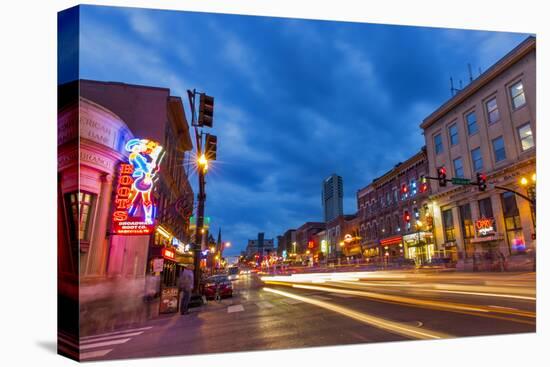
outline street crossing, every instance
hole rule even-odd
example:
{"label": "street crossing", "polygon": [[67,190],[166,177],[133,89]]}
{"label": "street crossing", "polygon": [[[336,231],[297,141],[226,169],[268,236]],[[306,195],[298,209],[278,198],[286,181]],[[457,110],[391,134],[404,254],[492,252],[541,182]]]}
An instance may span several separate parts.
{"label": "street crossing", "polygon": [[151,325],[147,327],[135,328],[122,330],[106,333],[91,336],[81,337],[80,340],[80,359],[81,361],[104,357],[111,352],[118,346],[126,343],[130,341],[135,337],[140,335],[153,328]]}

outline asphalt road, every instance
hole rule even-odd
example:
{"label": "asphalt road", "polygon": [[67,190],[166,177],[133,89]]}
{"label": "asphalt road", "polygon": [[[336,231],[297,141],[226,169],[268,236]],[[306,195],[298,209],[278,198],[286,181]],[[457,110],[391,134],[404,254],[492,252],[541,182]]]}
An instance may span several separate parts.
{"label": "asphalt road", "polygon": [[219,302],[211,301],[205,306],[192,309],[189,315],[169,315],[126,329],[81,339],[81,357],[83,361],[114,359],[280,349],[410,340],[419,340],[516,333],[535,332],[535,273],[512,274],[508,273],[474,274],[402,271],[323,274],[303,274],[292,276],[247,276],[234,282],[234,296]]}

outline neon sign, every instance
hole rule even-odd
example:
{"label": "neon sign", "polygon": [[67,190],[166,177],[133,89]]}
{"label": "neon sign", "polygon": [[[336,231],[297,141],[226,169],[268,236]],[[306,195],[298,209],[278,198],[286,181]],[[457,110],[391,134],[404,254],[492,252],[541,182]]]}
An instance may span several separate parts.
{"label": "neon sign", "polygon": [[476,228],[480,236],[487,236],[493,234],[495,231],[493,223],[494,223],[494,219],[490,218],[481,218],[475,222]]}
{"label": "neon sign", "polygon": [[161,252],[161,253],[163,257],[171,260],[175,259],[175,255],[174,251],[170,250],[166,248],[163,248]]}
{"label": "neon sign", "polygon": [[151,234],[154,229],[154,220],[156,213],[156,207],[153,201],[152,192],[155,181],[155,177],[159,169],[164,152],[162,147],[157,142],[147,139],[131,139],[126,143],[125,148],[129,153],[128,163],[120,163],[119,168],[119,173],[114,201],[115,207],[113,214],[113,233],[123,235],[144,235]]}

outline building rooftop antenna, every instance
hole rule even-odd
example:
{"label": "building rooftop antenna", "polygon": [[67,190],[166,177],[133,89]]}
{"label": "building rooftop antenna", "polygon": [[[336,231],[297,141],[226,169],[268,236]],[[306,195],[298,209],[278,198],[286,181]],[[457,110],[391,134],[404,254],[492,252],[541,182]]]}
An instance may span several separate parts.
{"label": "building rooftop antenna", "polygon": [[469,78],[470,84],[473,80],[471,65],[470,63],[467,64],[468,68]]}
{"label": "building rooftop antenna", "polygon": [[455,88],[454,85],[453,79],[454,78],[450,77],[450,89],[452,98],[459,90],[460,92],[460,89]]}

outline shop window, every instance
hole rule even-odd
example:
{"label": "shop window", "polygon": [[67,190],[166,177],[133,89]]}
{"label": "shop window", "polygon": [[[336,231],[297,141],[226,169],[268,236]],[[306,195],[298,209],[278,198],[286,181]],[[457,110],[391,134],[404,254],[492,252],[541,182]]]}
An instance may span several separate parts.
{"label": "shop window", "polygon": [[525,242],[523,234],[519,212],[516,201],[515,194],[508,192],[501,194],[503,211],[506,233],[506,235],[509,247],[512,253],[521,253],[525,251]]}
{"label": "shop window", "polygon": [[[494,215],[493,213],[491,200],[489,197],[478,201],[480,218],[487,218],[494,219]],[[496,222],[494,225],[496,231]]]}
{"label": "shop window", "polygon": [[89,241],[90,239],[91,218],[97,195],[81,191],[66,194],[65,199],[67,207],[67,211],[69,214],[69,219],[71,231],[71,237],[78,233],[78,241]]}
{"label": "shop window", "polygon": [[520,81],[510,87],[510,94],[512,102],[512,105],[513,109],[517,109],[521,107],[526,104],[525,95],[522,82]]}
{"label": "shop window", "polygon": [[519,140],[520,138],[522,152],[523,151],[525,151],[535,146],[535,144],[530,125],[530,123],[528,123],[518,128]]}
{"label": "shop window", "polygon": [[475,235],[475,231],[473,221],[472,222],[471,209],[470,204],[466,204],[461,206],[460,207],[460,213],[464,238],[473,238]]}
{"label": "shop window", "polygon": [[442,213],[443,223],[445,234],[445,240],[446,242],[450,242],[455,241],[456,237],[455,236],[453,218],[452,211],[453,210],[449,209],[448,210],[444,210]]}

